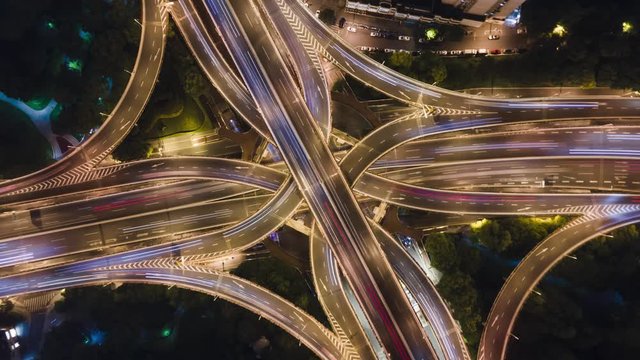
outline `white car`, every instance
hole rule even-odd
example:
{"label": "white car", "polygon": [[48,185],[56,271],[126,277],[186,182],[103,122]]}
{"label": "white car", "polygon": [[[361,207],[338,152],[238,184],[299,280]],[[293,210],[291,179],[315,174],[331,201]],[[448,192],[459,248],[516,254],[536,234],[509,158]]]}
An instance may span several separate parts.
{"label": "white car", "polygon": [[410,41],[411,37],[409,36],[404,35],[400,35],[398,38],[398,40],[405,41]]}
{"label": "white car", "polygon": [[319,17],[320,13],[320,12],[319,8],[317,11],[316,9],[315,16],[318,17]]}
{"label": "white car", "polygon": [[394,49],[385,48],[384,51],[386,53],[394,53],[397,51]]}
{"label": "white car", "polygon": [[355,33],[357,31],[355,26],[348,26],[347,29],[347,31]]}

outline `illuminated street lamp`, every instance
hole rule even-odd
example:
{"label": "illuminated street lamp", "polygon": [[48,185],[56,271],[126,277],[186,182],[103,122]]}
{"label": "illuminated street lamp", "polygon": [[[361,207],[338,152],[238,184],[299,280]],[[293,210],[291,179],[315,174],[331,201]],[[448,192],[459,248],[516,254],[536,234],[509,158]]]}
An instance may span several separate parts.
{"label": "illuminated street lamp", "polygon": [[622,32],[625,33],[630,33],[633,29],[633,25],[631,22],[625,21],[622,24]]}
{"label": "illuminated street lamp", "polygon": [[567,34],[567,30],[566,29],[563,25],[559,24],[557,24],[552,31],[552,34],[558,36],[562,37],[566,35]]}
{"label": "illuminated street lamp", "polygon": [[434,40],[437,36],[437,30],[434,28],[430,28],[425,31],[425,36],[427,40]]}

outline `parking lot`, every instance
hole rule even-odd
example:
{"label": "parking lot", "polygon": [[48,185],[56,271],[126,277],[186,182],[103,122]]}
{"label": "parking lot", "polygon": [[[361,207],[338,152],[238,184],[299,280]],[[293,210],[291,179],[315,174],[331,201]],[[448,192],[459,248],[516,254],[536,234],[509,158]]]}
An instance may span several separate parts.
{"label": "parking lot", "polygon": [[[514,55],[527,50],[527,35],[521,30],[501,25],[486,23],[478,28],[463,27],[465,35],[457,41],[445,38],[441,42],[419,43],[420,39],[423,35],[425,24],[408,24],[391,19],[347,13],[340,9],[336,9],[336,15],[338,22],[334,27],[339,35],[355,47],[363,51],[384,51],[388,52],[403,51],[416,55],[423,51],[432,51],[442,56],[479,56]],[[312,3],[310,9],[313,13],[321,7]],[[340,18],[345,18],[342,28],[338,27]],[[435,23],[433,27],[439,27]]]}

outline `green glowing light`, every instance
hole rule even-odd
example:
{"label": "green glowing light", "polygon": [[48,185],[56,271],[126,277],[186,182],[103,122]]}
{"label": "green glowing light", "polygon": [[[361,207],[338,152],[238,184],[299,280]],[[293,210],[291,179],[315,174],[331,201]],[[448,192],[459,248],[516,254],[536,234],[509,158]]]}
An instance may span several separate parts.
{"label": "green glowing light", "polygon": [[164,328],[161,333],[162,338],[163,337],[167,337],[171,335],[171,329],[169,328]]}
{"label": "green glowing light", "polygon": [[52,21],[47,21],[46,23],[46,27],[51,30],[55,29],[55,23]]}
{"label": "green glowing light", "polygon": [[425,36],[427,40],[434,40],[437,36],[438,33],[436,29],[432,28],[430,28],[425,31]]}
{"label": "green glowing light", "polygon": [[625,33],[630,33],[633,29],[633,24],[627,21],[626,21],[622,23],[622,32]]}
{"label": "green glowing light", "polygon": [[82,69],[82,63],[80,60],[76,59],[72,60],[69,60],[67,63],[67,68],[72,71],[80,72]]}

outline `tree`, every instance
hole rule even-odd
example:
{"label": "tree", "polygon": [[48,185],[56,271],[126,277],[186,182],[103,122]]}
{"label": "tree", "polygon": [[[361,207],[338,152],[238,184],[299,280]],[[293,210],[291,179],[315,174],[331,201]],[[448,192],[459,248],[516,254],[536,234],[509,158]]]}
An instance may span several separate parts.
{"label": "tree", "polygon": [[413,62],[413,58],[411,54],[404,52],[396,52],[391,54],[389,58],[389,65],[393,68],[403,73],[405,73],[409,71]]}
{"label": "tree", "polygon": [[495,251],[500,254],[511,246],[512,241],[510,232],[501,228],[501,224],[497,221],[493,220],[487,220],[480,228],[474,231],[478,237],[478,241],[490,249]]}
{"label": "tree", "polygon": [[433,77],[434,83],[434,84],[438,84],[442,82],[446,79],[447,75],[447,70],[446,66],[442,63],[436,63],[431,69],[431,76]]}
{"label": "tree", "polygon": [[335,24],[336,20],[336,18],[335,11],[331,9],[326,8],[321,10],[318,17],[322,21],[326,24],[330,26]]}
{"label": "tree", "polygon": [[457,254],[453,238],[453,236],[445,233],[429,234],[425,239],[425,250],[429,256],[434,267],[445,272],[453,269],[458,266],[458,261]]}
{"label": "tree", "polygon": [[133,160],[146,159],[150,152],[151,145],[144,139],[139,127],[135,127],[132,131],[116,149],[112,153],[113,158],[120,161],[129,161]]}

